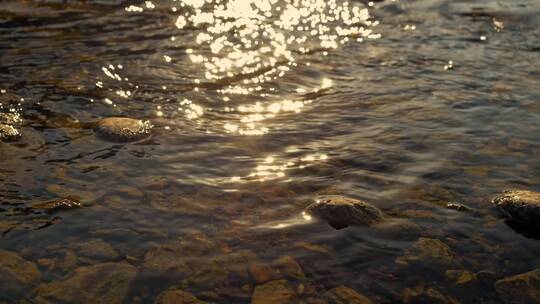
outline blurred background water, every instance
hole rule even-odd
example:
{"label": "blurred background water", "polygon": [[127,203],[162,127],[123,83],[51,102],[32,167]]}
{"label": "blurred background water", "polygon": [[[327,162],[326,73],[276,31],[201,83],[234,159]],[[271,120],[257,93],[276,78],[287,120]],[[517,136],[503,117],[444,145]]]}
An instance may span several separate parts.
{"label": "blurred background water", "polygon": [[[151,302],[162,291],[181,282],[191,293],[215,303],[250,303],[251,293],[240,290],[243,285],[256,286],[250,279],[230,279],[224,288],[222,273],[212,268],[204,279],[192,278],[193,270],[178,269],[161,272],[148,268],[149,253],[177,241],[193,245],[176,252],[189,265],[210,264],[240,251],[268,264],[286,254],[298,260],[306,275],[306,284],[325,290],[344,283],[379,303],[403,302],[403,289],[429,284],[463,302],[472,301],[470,292],[438,278],[434,268],[415,272],[399,270],[393,261],[420,237],[443,240],[456,255],[460,270],[493,272],[496,279],[539,267],[540,243],[505,224],[493,211],[489,199],[506,188],[540,190],[540,2],[533,0],[507,1],[306,1],[264,0],[252,1],[0,1],[0,111],[20,114],[19,141],[0,143],[0,247],[32,261],[53,260],[55,266],[39,264],[42,284],[71,275],[62,262],[73,252],[78,266],[93,265],[101,259],[85,259],[80,245],[96,239],[107,243],[139,271],[125,302]],[[327,225],[304,222],[298,215],[317,195],[338,194],[367,200],[387,213],[417,225],[417,230],[391,231],[362,227],[334,230]],[[132,144],[111,143],[97,138],[92,129],[98,119],[111,116],[124,116],[151,121],[155,125],[152,139]],[[32,204],[67,196],[79,199],[86,207],[52,215],[27,210]],[[473,299],[489,303],[500,302],[491,285],[476,287]],[[0,296],[2,300],[33,299],[35,293],[19,294],[15,291]],[[445,208],[450,201],[466,205],[471,211],[461,212]]]}

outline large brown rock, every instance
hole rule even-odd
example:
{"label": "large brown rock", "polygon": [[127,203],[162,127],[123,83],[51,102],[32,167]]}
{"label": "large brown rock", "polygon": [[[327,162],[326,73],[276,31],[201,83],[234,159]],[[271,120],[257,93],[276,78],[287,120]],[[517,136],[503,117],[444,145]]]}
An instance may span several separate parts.
{"label": "large brown rock", "polygon": [[0,300],[3,293],[10,293],[19,291],[23,288],[31,285],[37,283],[41,275],[36,265],[31,262],[26,260],[14,252],[4,250],[0,250]]}
{"label": "large brown rock", "polygon": [[513,220],[527,225],[540,226],[540,193],[526,190],[507,190],[493,198],[492,203],[496,205],[506,216]]}
{"label": "large brown rock", "polygon": [[540,268],[532,271],[516,275],[499,280],[495,284],[495,288],[500,298],[506,303],[524,304],[529,303],[540,303]]}
{"label": "large brown rock", "polygon": [[141,140],[149,136],[152,126],[149,122],[136,119],[121,117],[112,117],[108,118],[105,118],[99,121],[95,130],[99,136],[107,140],[117,142],[129,142]]}
{"label": "large brown rock", "polygon": [[331,226],[336,229],[341,229],[352,225],[367,226],[383,221],[384,215],[382,211],[368,203],[363,201],[342,196],[329,196],[318,200],[314,203],[308,206],[304,211],[304,215],[311,216],[327,222]]}
{"label": "large brown rock", "polygon": [[106,303],[108,304],[123,303],[128,292],[131,282],[136,277],[137,270],[134,266],[123,263],[103,263],[90,266],[76,268],[74,273],[62,281],[54,281],[50,283],[41,285],[36,288],[36,303],[86,303],[91,304]]}

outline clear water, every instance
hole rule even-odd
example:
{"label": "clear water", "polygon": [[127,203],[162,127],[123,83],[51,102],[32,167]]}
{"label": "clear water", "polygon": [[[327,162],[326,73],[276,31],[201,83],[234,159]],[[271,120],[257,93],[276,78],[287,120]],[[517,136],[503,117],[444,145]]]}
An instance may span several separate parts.
{"label": "clear water", "polygon": [[[403,290],[421,285],[433,286],[461,302],[500,302],[491,284],[475,286],[473,293],[438,276],[439,270],[403,271],[394,263],[420,236],[444,241],[456,255],[456,264],[449,268],[493,272],[496,279],[538,268],[540,244],[532,235],[510,228],[491,207],[490,198],[508,188],[540,190],[540,18],[539,1],[382,1],[369,4],[362,1],[225,1],[203,5],[196,1],[140,2],[106,1],[4,1],[0,3],[0,82],[2,111],[14,111],[22,115],[21,140],[0,144],[0,248],[16,252],[33,263],[43,258],[61,262],[68,251],[79,256],[80,244],[96,238],[108,243],[139,271],[125,302],[153,302],[158,293],[189,278],[191,272],[155,273],[144,267],[145,256],[153,249],[180,240],[197,249],[177,257],[196,267],[248,251],[259,261],[269,263],[285,255],[293,256],[305,270],[305,286],[316,286],[320,292],[343,284],[381,303],[401,302]],[[300,215],[304,207],[321,194],[338,194],[367,200],[390,215],[419,225],[416,231],[391,231],[359,226],[336,231],[324,223],[306,222]],[[95,137],[93,123],[111,115],[150,120],[155,126],[152,139],[132,144],[115,144]],[[223,288],[219,277],[187,285],[186,289],[203,299],[208,290],[217,292],[216,303],[250,303],[251,294],[240,287],[258,285],[253,280],[232,280]],[[32,204],[67,196],[78,198],[86,207],[52,215],[27,210]],[[60,267],[40,267],[42,284],[71,275]],[[33,292],[1,295],[8,301],[33,300]],[[446,209],[448,202],[457,202],[472,208],[467,213]],[[99,262],[81,258],[79,267]],[[211,250],[199,250],[203,239]]]}

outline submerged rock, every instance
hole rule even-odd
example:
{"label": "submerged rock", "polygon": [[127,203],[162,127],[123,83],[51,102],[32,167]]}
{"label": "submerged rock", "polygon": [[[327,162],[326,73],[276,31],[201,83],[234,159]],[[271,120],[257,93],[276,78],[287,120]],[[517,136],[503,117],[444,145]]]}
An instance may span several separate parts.
{"label": "submerged rock", "polygon": [[43,210],[48,213],[52,214],[57,212],[82,207],[82,204],[77,200],[67,197],[69,198],[63,198],[57,199],[50,201],[39,203],[32,205],[32,209]]}
{"label": "submerged rock", "polygon": [[253,293],[252,298],[251,304],[287,304],[291,302],[296,296],[294,288],[288,284],[287,280],[275,280],[266,283],[263,285],[256,286]]}
{"label": "submerged rock", "polygon": [[466,270],[447,270],[445,273],[446,278],[457,285],[462,285],[470,283],[476,281],[476,274],[474,274]]}
{"label": "submerged rock", "polygon": [[492,203],[496,205],[506,216],[513,220],[527,225],[540,226],[540,193],[526,190],[509,190],[502,193],[493,198]]}
{"label": "submerged rock", "polygon": [[414,304],[418,303],[423,304],[460,304],[457,300],[448,295],[447,295],[435,288],[431,287],[426,288],[422,286],[423,287],[415,288],[414,290],[409,288],[405,289],[403,293],[403,303],[409,303]]}
{"label": "submerged rock", "polygon": [[353,225],[368,226],[374,224],[383,220],[384,216],[383,212],[377,208],[363,201],[341,196],[334,196],[321,199],[305,208],[304,214],[326,221],[331,226],[336,229],[341,229]]}
{"label": "submerged rock", "polygon": [[119,253],[110,245],[102,240],[98,239],[94,239],[79,245],[79,254],[84,257],[97,260],[106,261],[111,261],[119,259],[121,257]]}
{"label": "submerged rock", "polygon": [[442,266],[450,264],[454,258],[454,254],[446,244],[439,240],[421,237],[409,248],[408,248],[403,256],[397,258],[395,261],[399,266],[408,266],[413,264],[420,265],[427,267],[434,266]]}
{"label": "submerged rock", "polygon": [[35,283],[40,279],[41,275],[35,263],[26,260],[14,252],[4,250],[0,250],[0,299],[2,299],[2,294],[7,293],[21,291],[25,287],[27,287]]}
{"label": "submerged rock", "polygon": [[153,126],[149,121],[144,121],[130,118],[120,117],[109,117],[111,118],[106,118],[99,121],[95,130],[99,136],[107,140],[117,142],[128,142],[137,141],[148,137]]}
{"label": "submerged rock", "polygon": [[285,256],[274,262],[277,268],[281,275],[286,278],[296,280],[301,280],[305,279],[305,275],[300,265],[293,257],[289,256]]}
{"label": "submerged rock", "polygon": [[532,271],[516,275],[499,280],[495,284],[495,288],[500,298],[506,303],[514,303],[518,304],[533,303],[540,303],[540,268],[539,268]]}
{"label": "submerged rock", "polygon": [[368,298],[352,289],[344,286],[340,286],[326,292],[325,297],[329,304],[372,304],[372,301]]}
{"label": "submerged rock", "polygon": [[171,289],[163,292],[158,296],[154,303],[155,304],[205,304],[207,303],[198,299],[188,292],[182,290],[176,289]]}
{"label": "submerged rock", "polygon": [[10,125],[4,124],[0,124],[0,140],[9,141],[15,140],[19,138],[21,136],[18,130],[12,126]]}
{"label": "submerged rock", "polygon": [[91,266],[77,268],[71,276],[64,280],[60,281],[56,281],[38,286],[35,291],[37,295],[36,302],[40,303],[42,302],[46,303],[51,302],[56,303],[60,302],[65,303],[108,303],[112,304],[119,303],[123,303],[132,281],[136,275],[137,271],[135,267],[128,264],[120,263],[104,263]]}

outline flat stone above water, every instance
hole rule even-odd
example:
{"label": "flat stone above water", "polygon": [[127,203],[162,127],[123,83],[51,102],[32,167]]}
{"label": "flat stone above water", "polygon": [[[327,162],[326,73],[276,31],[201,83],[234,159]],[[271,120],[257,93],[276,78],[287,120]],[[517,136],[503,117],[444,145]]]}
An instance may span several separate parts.
{"label": "flat stone above water", "polygon": [[367,226],[383,221],[384,213],[376,207],[366,202],[359,200],[342,196],[332,196],[319,199],[314,203],[310,205],[304,210],[304,214],[326,221],[331,226],[336,229],[341,229],[352,225]]}
{"label": "flat stone above water", "polygon": [[54,200],[35,204],[31,207],[32,209],[41,210],[51,214],[61,211],[66,210],[83,207],[82,206],[81,202],[72,198],[60,198]]}
{"label": "flat stone above water", "polygon": [[508,190],[496,196],[492,201],[507,217],[513,220],[527,225],[540,226],[540,193],[526,190]]}
{"label": "flat stone above water", "polygon": [[149,121],[143,121],[141,120],[123,117],[111,117],[102,119],[98,123],[95,132],[103,139],[115,142],[131,142],[141,140],[149,137],[151,133],[152,125]]}

